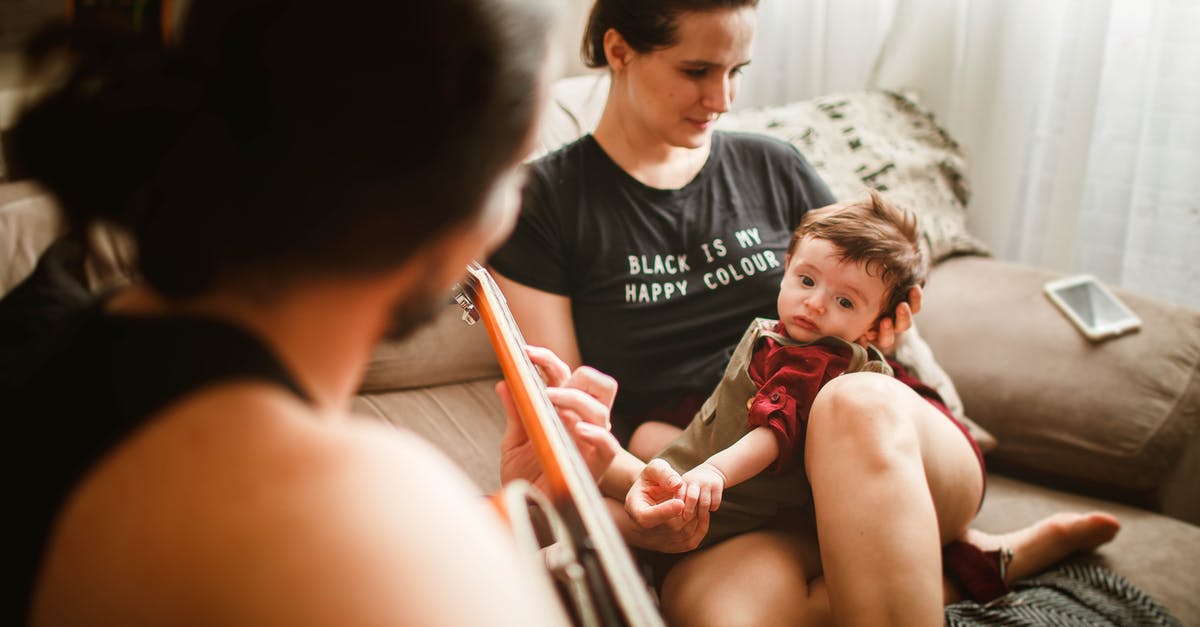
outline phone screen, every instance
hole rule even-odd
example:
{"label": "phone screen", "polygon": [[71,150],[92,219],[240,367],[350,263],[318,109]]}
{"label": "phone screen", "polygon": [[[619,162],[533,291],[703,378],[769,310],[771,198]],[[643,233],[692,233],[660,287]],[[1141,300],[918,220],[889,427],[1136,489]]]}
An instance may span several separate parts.
{"label": "phone screen", "polygon": [[1124,310],[1093,283],[1080,283],[1068,287],[1059,289],[1058,293],[1061,298],[1080,318],[1089,327],[1107,326],[1129,319],[1129,314]]}

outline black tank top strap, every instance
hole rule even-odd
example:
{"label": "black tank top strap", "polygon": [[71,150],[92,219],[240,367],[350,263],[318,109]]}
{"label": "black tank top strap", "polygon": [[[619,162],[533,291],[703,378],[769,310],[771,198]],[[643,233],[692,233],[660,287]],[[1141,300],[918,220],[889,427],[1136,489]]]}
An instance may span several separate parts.
{"label": "black tank top strap", "polygon": [[[311,399],[268,346],[248,332],[229,324],[204,318],[115,316],[102,313],[100,304],[82,310],[38,340],[23,372],[0,384],[12,411],[7,444],[15,485],[11,495],[13,531],[10,535],[10,549],[19,575],[17,616],[10,616],[12,624],[26,624],[29,600],[50,534],[68,497],[95,465],[163,409],[202,388],[235,381],[255,381],[280,385],[308,404]],[[245,416],[229,415],[221,419],[238,420]]]}
{"label": "black tank top strap", "polygon": [[124,348],[113,351],[113,371],[128,374],[123,380],[114,380],[124,401],[123,413],[132,421],[144,419],[188,393],[210,385],[239,380],[268,382],[280,385],[307,403],[312,400],[271,350],[257,338],[233,325],[205,318],[142,318],[120,316],[109,318],[113,340]]}

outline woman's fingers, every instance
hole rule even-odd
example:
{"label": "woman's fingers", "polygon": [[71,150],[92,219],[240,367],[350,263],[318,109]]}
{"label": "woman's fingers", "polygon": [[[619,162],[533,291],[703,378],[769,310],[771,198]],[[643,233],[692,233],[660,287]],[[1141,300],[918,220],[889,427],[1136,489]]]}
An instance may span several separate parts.
{"label": "woman's fingers", "polygon": [[918,314],[921,310],[923,302],[923,291],[921,286],[913,286],[909,291],[907,304],[910,306],[910,323],[911,321],[911,315]]}
{"label": "woman's fingers", "polygon": [[609,407],[593,396],[577,388],[565,387],[554,387],[546,390],[549,399],[560,414],[575,414],[566,417],[570,420],[582,420],[605,429],[609,429]]}
{"label": "woman's fingers", "polygon": [[620,450],[620,445],[610,431],[588,422],[578,421],[572,431],[577,446],[585,460],[594,479],[598,479],[608,468]]}
{"label": "woman's fingers", "polygon": [[531,361],[540,369],[548,387],[558,387],[563,385],[571,375],[570,367],[552,351],[546,348],[537,346],[526,346],[526,352]]}
{"label": "woman's fingers", "polygon": [[617,383],[614,378],[595,369],[587,366],[583,366],[572,372],[563,385],[579,389],[591,395],[607,407],[611,408],[617,392]]}
{"label": "woman's fingers", "polygon": [[913,311],[909,303],[903,302],[896,307],[895,317],[894,332],[898,334],[905,332],[912,326],[913,320]]}
{"label": "woman's fingers", "polygon": [[528,439],[525,431],[521,423],[517,409],[510,390],[505,381],[501,381],[496,384],[495,389],[504,409],[506,417],[506,428],[502,440],[502,450],[520,444]]}
{"label": "woman's fingers", "polygon": [[671,494],[677,498],[682,498],[684,483],[680,474],[665,460],[661,458],[654,458],[648,463],[643,471],[643,475],[647,481]]}
{"label": "woman's fingers", "polygon": [[645,503],[630,514],[642,529],[653,529],[667,522],[678,518],[684,508],[683,501],[674,498],[653,504]]}

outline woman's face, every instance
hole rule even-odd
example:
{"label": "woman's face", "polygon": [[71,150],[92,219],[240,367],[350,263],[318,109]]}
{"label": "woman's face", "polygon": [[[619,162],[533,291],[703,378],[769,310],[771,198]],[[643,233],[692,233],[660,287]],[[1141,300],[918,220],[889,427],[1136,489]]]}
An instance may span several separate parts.
{"label": "woman's face", "polygon": [[729,110],[736,94],[740,71],[749,63],[757,15],[752,7],[682,13],[676,20],[678,42],[670,47],[639,53],[627,49],[627,62],[614,65],[614,81],[627,97],[626,108],[632,115],[631,122],[642,127],[641,131],[674,147],[698,148],[708,143],[717,117]]}

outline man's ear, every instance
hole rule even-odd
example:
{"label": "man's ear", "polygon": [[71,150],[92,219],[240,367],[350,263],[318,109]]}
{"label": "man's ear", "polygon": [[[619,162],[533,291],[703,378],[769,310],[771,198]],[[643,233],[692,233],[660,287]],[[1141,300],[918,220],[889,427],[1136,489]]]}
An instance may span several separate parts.
{"label": "man's ear", "polygon": [[624,69],[632,59],[635,52],[621,34],[615,28],[610,28],[604,33],[603,44],[604,51],[609,67],[616,71]]}

